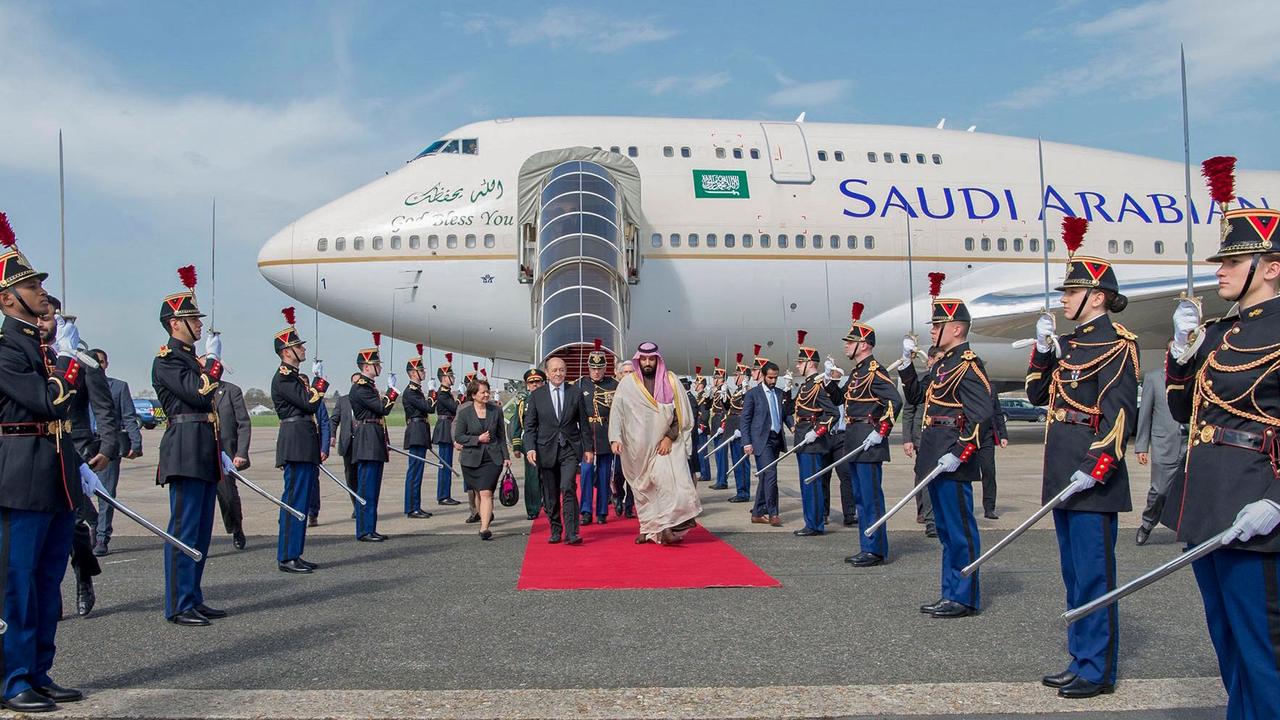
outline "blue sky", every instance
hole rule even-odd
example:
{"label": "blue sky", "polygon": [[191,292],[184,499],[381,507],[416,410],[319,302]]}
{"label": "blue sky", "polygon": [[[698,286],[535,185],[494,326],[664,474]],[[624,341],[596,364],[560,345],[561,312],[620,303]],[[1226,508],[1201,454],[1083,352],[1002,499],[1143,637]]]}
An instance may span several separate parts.
{"label": "blue sky", "polygon": [[[259,276],[255,264],[258,246],[290,220],[402,163],[446,130],[477,119],[524,115],[597,114],[792,119],[804,110],[812,120],[933,126],[944,115],[950,128],[977,125],[980,132],[1029,136],[1181,160],[1182,149],[1176,48],[1187,43],[1194,159],[1230,152],[1249,168],[1280,169],[1276,102],[1280,71],[1280,6],[1268,0],[1218,3],[1156,0],[1152,2],[934,3],[777,2],[484,4],[465,10],[454,4],[415,2],[86,2],[0,3],[0,209],[9,213],[25,252],[42,268],[55,271],[48,286],[58,291],[57,131],[65,131],[67,153],[68,307],[80,317],[85,339],[112,352],[113,372],[139,389],[149,384],[150,357],[165,338],[156,319],[160,297],[177,288],[175,267],[194,262],[202,272],[201,303],[209,311],[209,205],[216,196],[219,209],[217,307],[231,379],[245,387],[266,387],[275,361],[269,342],[286,299]],[[319,348],[338,378],[368,334],[327,319]],[[315,334],[309,310],[299,326],[307,338]]]}

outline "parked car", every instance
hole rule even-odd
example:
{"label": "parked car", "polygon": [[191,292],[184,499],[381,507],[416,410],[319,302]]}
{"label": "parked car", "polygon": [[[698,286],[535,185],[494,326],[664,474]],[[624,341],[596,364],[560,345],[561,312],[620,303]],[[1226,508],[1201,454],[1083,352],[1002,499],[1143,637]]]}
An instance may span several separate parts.
{"label": "parked car", "polygon": [[1017,398],[1002,399],[1000,404],[1006,420],[1018,420],[1032,422],[1044,422],[1048,416],[1046,408],[1034,406],[1028,400]]}
{"label": "parked car", "polygon": [[141,426],[149,430],[156,428],[163,416],[163,412],[158,405],[147,399],[134,399],[133,401]]}

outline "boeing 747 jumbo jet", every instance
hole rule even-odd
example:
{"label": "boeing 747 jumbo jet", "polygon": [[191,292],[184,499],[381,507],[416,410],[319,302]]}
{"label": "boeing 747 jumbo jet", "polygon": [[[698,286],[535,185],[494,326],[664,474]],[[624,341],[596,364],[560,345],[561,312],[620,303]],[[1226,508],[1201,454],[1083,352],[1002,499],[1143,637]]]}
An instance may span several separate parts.
{"label": "boeing 747 jumbo jet", "polygon": [[[529,364],[556,354],[574,362],[599,337],[606,349],[625,358],[639,340],[655,339],[678,373],[764,345],[762,354],[786,364],[794,354],[795,329],[808,329],[810,343],[839,358],[852,300],[865,303],[864,320],[877,328],[885,361],[896,354],[898,338],[912,330],[927,338],[929,272],[946,273],[943,295],[966,298],[975,317],[972,340],[994,378],[1021,384],[1028,353],[1010,342],[1028,336],[1044,303],[1045,273],[1041,207],[1046,209],[1050,283],[1060,280],[1067,253],[1058,240],[1063,215],[1080,216],[1092,221],[1082,253],[1111,260],[1131,303],[1119,320],[1139,334],[1149,363],[1167,339],[1174,300],[1188,288],[1185,245],[1187,213],[1193,226],[1196,292],[1216,300],[1213,267],[1199,262],[1218,242],[1220,214],[1197,175],[1188,207],[1183,164],[1109,151],[1044,142],[1042,197],[1039,143],[1029,139],[927,128],[820,123],[601,117],[549,117],[492,120],[466,125],[432,143],[402,168],[301,217],[270,239],[259,252],[259,271],[281,291],[342,321],[434,347],[492,359],[495,376],[518,377]],[[1236,183],[1239,205],[1266,206],[1280,198],[1280,172],[1240,171]]]}

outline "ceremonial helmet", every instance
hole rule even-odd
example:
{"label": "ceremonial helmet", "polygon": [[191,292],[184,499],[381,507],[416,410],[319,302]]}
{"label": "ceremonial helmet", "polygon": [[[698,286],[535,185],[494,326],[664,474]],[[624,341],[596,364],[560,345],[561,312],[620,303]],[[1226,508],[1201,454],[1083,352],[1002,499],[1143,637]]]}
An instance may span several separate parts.
{"label": "ceremonial helmet", "polygon": [[287,325],[284,329],[277,332],[274,337],[274,349],[277,354],[288,348],[303,345],[304,341],[299,336],[294,326],[295,322],[295,307],[290,306],[282,309],[282,314],[284,317]]}
{"label": "ceremonial helmet", "polygon": [[1068,259],[1066,275],[1061,285],[1055,289],[1061,291],[1071,288],[1082,288],[1107,291],[1119,294],[1119,288],[1115,273],[1110,262],[1100,258],[1076,254],[1083,243],[1089,224],[1086,219],[1075,217],[1064,217],[1062,223],[1062,241],[1068,252]]}
{"label": "ceremonial helmet", "polygon": [[804,344],[807,336],[807,330],[797,330],[797,345],[799,346],[797,356],[797,362],[808,362],[821,363],[818,351],[814,348]]}
{"label": "ceremonial helmet", "polygon": [[740,352],[736,354],[736,366],[735,370],[736,374],[746,374],[751,371],[751,367],[743,363],[744,353]]}
{"label": "ceremonial helmet", "polygon": [[0,211],[0,244],[3,248],[0,258],[0,290],[6,290],[23,281],[33,277],[42,282],[49,277],[47,273],[37,272],[21,251],[16,247],[16,236],[11,227],[6,214]]}
{"label": "ceremonial helmet", "polygon": [[943,324],[949,322],[960,322],[969,323],[973,319],[963,299],[939,297],[945,274],[940,272],[932,272],[928,275],[930,282],[930,294],[932,298],[931,313],[931,324]]}
{"label": "ceremonial helmet", "polygon": [[599,369],[607,368],[607,356],[603,348],[601,339],[597,338],[594,341],[593,349],[588,355],[587,362],[588,368]]}
{"label": "ceremonial helmet", "polygon": [[380,354],[381,332],[372,331],[373,347],[362,349],[358,351],[356,361],[357,368],[366,364],[381,365]]}
{"label": "ceremonial helmet", "polygon": [[876,345],[875,332],[872,327],[861,322],[860,319],[864,309],[864,305],[859,302],[853,302],[851,308],[851,314],[852,322],[851,327],[847,334],[843,338],[845,342],[864,342],[873,347]]}
{"label": "ceremonial helmet", "polygon": [[541,382],[545,382],[546,378],[544,373],[539,369],[535,367],[531,367],[523,374],[523,381],[526,383],[533,381]]}
{"label": "ceremonial helmet", "polygon": [[759,344],[754,344],[754,358],[753,362],[756,368],[761,368],[771,360],[761,355],[763,345]]}
{"label": "ceremonial helmet", "polygon": [[443,379],[445,375],[452,376],[453,374],[452,364],[453,355],[450,351],[444,354],[445,362],[438,367],[436,372],[437,380]]}
{"label": "ceremonial helmet", "polygon": [[194,265],[189,265],[177,269],[180,280],[187,290],[167,296],[162,303],[159,316],[162,323],[166,323],[170,318],[200,318],[205,317],[197,305],[195,291],[197,279],[196,269]]}
{"label": "ceremonial helmet", "polygon": [[1202,171],[1208,183],[1212,200],[1217,203],[1222,212],[1220,246],[1217,252],[1208,258],[1208,262],[1218,262],[1228,256],[1280,253],[1280,233],[1276,232],[1280,222],[1280,211],[1266,208],[1243,208],[1228,210],[1228,203],[1234,199],[1234,169],[1236,157],[1222,156],[1203,161]]}
{"label": "ceremonial helmet", "polygon": [[713,373],[716,378],[725,378],[727,373],[726,369],[722,367],[720,358],[716,357],[713,360]]}
{"label": "ceremonial helmet", "polygon": [[415,371],[424,371],[423,356],[424,348],[424,344],[420,343],[415,345],[417,356],[410,358],[406,363],[406,372]]}
{"label": "ceremonial helmet", "polygon": [[477,376],[479,372],[479,361],[473,361],[473,370],[467,372],[464,376],[464,386],[470,386]]}

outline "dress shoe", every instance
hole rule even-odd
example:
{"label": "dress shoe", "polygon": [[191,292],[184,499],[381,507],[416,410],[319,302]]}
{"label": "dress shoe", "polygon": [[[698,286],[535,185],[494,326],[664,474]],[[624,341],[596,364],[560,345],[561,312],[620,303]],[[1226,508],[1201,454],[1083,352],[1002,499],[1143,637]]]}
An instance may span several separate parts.
{"label": "dress shoe", "polygon": [[649,542],[648,536],[644,533],[640,533],[634,540],[635,544],[645,544]]}
{"label": "dress shoe", "polygon": [[587,526],[591,525],[593,521],[592,517],[590,513],[580,513],[580,526]]}
{"label": "dress shoe", "polygon": [[1068,670],[1055,675],[1047,675],[1042,678],[1042,684],[1048,687],[1057,688],[1062,688],[1072,683],[1078,676],[1074,673]]}
{"label": "dress shoe", "polygon": [[885,562],[883,556],[868,552],[862,552],[846,560],[855,567],[871,567],[881,565]]}
{"label": "dress shoe", "polygon": [[756,524],[769,524],[769,519],[765,516],[751,515],[751,523]]}
{"label": "dress shoe", "polygon": [[350,516],[350,517],[352,520],[356,519],[356,513],[353,509],[353,511]]}
{"label": "dress shoe", "polygon": [[925,536],[929,538],[937,538],[938,535],[935,524],[930,523],[926,525]]}
{"label": "dress shoe", "polygon": [[944,600],[935,609],[931,614],[934,618],[957,618],[966,617],[977,613],[976,609],[966,605],[950,600]]}
{"label": "dress shoe", "polygon": [[597,524],[607,524],[607,515],[603,515],[597,516],[596,521]]}
{"label": "dress shoe", "polygon": [[566,541],[566,545],[581,545],[582,541],[581,537],[574,535],[569,537]]}
{"label": "dress shoe", "polygon": [[774,515],[769,517],[769,524],[773,527],[782,527],[783,523],[778,515]]}
{"label": "dress shoe", "polygon": [[308,568],[312,570],[316,570],[320,567],[318,564],[311,562],[300,557],[296,558],[297,562]]}
{"label": "dress shoe", "polygon": [[842,525],[846,527],[851,527],[857,525],[857,518],[853,519],[846,519],[842,521]]}
{"label": "dress shoe", "polygon": [[39,693],[34,689],[28,689],[11,698],[0,701],[0,707],[17,712],[42,712],[55,710],[57,706],[53,700]]}
{"label": "dress shoe", "polygon": [[93,584],[91,579],[86,578],[85,580],[77,582],[77,593],[76,602],[77,614],[82,617],[89,615],[96,603],[96,597]]}
{"label": "dress shoe", "polygon": [[474,513],[469,515],[465,522],[465,523],[470,524],[478,523],[480,521],[480,517],[478,513]]}
{"label": "dress shoe", "polygon": [[283,562],[278,563],[278,569],[283,572],[297,574],[311,574],[312,570],[294,559]]}
{"label": "dress shoe", "polygon": [[420,519],[424,519],[432,517],[432,514],[421,510],[415,510],[405,515],[409,518]]}
{"label": "dress shoe", "polygon": [[1112,694],[1115,688],[1114,684],[1095,683],[1084,678],[1077,676],[1068,684],[1060,688],[1057,693],[1059,697],[1074,699],[1082,699],[1091,698],[1101,694]]}
{"label": "dress shoe", "polygon": [[727,490],[728,488],[727,484],[714,484],[708,487],[714,490]]}
{"label": "dress shoe", "polygon": [[369,534],[375,538],[379,541],[384,541],[390,538],[389,536],[379,533],[375,531]]}
{"label": "dress shoe", "polygon": [[238,531],[233,534],[233,546],[238,550],[244,550],[246,546],[246,538],[242,531]]}
{"label": "dress shoe", "polygon": [[382,542],[383,539],[372,534],[367,534],[357,538],[358,541],[363,542]]}
{"label": "dress shoe", "polygon": [[750,502],[752,498],[748,497],[735,496],[735,497],[730,498],[726,501],[732,503],[737,503]]}
{"label": "dress shoe", "polygon": [[484,541],[488,541],[492,539],[492,532],[488,530],[483,530],[479,532],[480,539]]}
{"label": "dress shoe", "polygon": [[825,534],[824,532],[806,527],[792,532],[793,534],[800,537],[817,536]]}
{"label": "dress shoe", "polygon": [[997,520],[1001,517],[993,510],[984,510],[984,519]]}
{"label": "dress shoe", "polygon": [[84,698],[82,691],[72,688],[65,688],[51,682],[50,684],[39,688],[34,688],[37,693],[57,703],[66,703],[82,701]]}
{"label": "dress shoe", "polygon": [[916,524],[925,524],[925,519],[922,513],[917,513],[916,518]]}
{"label": "dress shoe", "polygon": [[92,551],[95,556],[101,557],[109,555],[109,551],[107,542],[101,542],[96,544]]}
{"label": "dress shoe", "polygon": [[934,604],[922,605],[919,609],[921,613],[930,614],[934,613],[946,600],[940,597]]}
{"label": "dress shoe", "polygon": [[212,608],[202,603],[196,605],[194,609],[201,615],[209,619],[221,619],[227,617],[228,611]]}
{"label": "dress shoe", "polygon": [[548,544],[557,544],[561,542],[561,535],[557,533],[551,535],[548,540]]}
{"label": "dress shoe", "polygon": [[438,504],[444,506],[455,506],[460,504],[460,502],[451,498],[446,498],[437,502]]}
{"label": "dress shoe", "polygon": [[624,511],[624,517],[628,519],[632,519],[636,518],[636,514],[634,509],[629,508]]}
{"label": "dress shoe", "polygon": [[1136,544],[1139,546],[1143,546],[1148,542],[1152,529],[1145,524],[1143,524],[1136,530]]}
{"label": "dress shoe", "polygon": [[308,525],[310,527],[318,527],[318,517],[314,515],[309,516]]}
{"label": "dress shoe", "polygon": [[209,619],[201,614],[193,608],[168,618],[168,621],[174,624],[184,626],[206,626],[210,625]]}
{"label": "dress shoe", "polygon": [[537,519],[537,518],[539,514],[537,513],[533,513],[531,514],[527,514],[528,520],[532,521]]}

